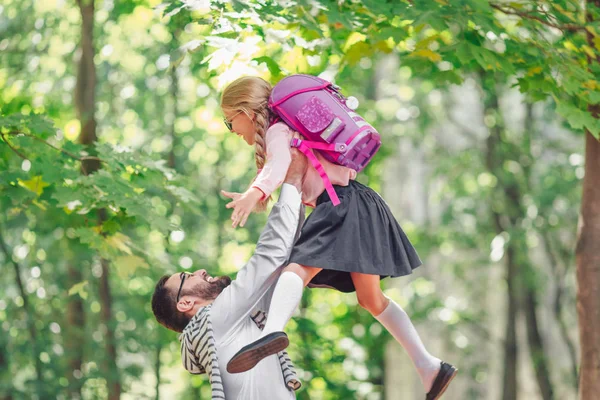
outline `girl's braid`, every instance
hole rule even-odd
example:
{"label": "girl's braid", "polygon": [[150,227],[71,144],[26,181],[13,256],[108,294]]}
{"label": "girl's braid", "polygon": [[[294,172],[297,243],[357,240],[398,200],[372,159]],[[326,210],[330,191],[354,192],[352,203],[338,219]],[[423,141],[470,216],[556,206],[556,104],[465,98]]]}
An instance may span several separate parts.
{"label": "girl's braid", "polygon": [[[258,110],[255,110],[255,126],[256,130],[255,139],[255,160],[258,171],[259,171],[263,168],[266,161],[266,149],[265,138],[267,129],[268,129],[271,118],[269,107],[265,106]],[[269,197],[259,202],[254,210],[260,212],[265,211],[268,203],[271,199],[271,195]]]}

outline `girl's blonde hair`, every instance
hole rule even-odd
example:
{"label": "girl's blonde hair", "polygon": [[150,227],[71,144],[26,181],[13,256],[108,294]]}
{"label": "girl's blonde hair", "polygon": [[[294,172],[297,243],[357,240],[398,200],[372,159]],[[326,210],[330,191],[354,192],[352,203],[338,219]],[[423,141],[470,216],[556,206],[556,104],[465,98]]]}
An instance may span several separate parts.
{"label": "girl's blonde hair", "polygon": [[[244,112],[249,118],[252,111],[255,117],[254,124],[256,129],[255,136],[255,160],[257,168],[260,171],[264,166],[266,159],[266,145],[265,140],[266,132],[273,116],[268,106],[268,102],[272,87],[269,83],[261,78],[249,76],[239,78],[227,86],[222,94],[221,101],[221,107],[224,111],[235,112]],[[271,198],[270,197],[258,203],[255,211],[264,211]]]}

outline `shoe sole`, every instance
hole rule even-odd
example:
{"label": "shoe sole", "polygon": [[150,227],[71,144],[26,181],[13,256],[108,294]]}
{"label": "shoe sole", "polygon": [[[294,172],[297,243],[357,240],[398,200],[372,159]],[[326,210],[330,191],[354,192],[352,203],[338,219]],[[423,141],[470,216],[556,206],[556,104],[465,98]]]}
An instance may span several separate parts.
{"label": "shoe sole", "polygon": [[289,344],[289,340],[287,336],[279,336],[261,346],[249,349],[235,356],[234,359],[230,360],[227,366],[227,371],[232,374],[245,372],[255,367],[260,361],[269,356],[280,352],[286,349]]}
{"label": "shoe sole", "polygon": [[445,392],[452,381],[456,376],[458,372],[458,369],[454,367],[453,368],[453,372],[451,376],[449,377],[437,396],[432,400],[437,400],[441,398],[444,393]]}

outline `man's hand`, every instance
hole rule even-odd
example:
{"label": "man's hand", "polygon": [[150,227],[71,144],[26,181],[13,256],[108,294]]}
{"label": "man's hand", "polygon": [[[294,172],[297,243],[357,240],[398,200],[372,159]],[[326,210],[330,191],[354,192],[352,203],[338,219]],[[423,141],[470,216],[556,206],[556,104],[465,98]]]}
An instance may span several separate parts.
{"label": "man's hand", "polygon": [[296,148],[291,148],[292,161],[288,169],[284,182],[293,185],[297,188],[298,192],[302,192],[302,185],[305,174],[308,166],[308,162],[306,156]]}

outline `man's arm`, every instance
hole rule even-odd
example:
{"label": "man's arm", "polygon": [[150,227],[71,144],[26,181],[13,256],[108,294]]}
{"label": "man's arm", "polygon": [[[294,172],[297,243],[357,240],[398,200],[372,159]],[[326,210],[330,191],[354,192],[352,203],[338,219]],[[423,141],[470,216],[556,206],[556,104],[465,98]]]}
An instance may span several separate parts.
{"label": "man's arm", "polygon": [[224,318],[223,322],[224,326],[230,327],[252,310],[257,303],[277,277],[275,273],[287,260],[290,254],[298,224],[301,199],[297,189],[287,184],[283,184],[278,202],[274,205],[264,229],[259,240],[254,254],[246,265],[240,270],[230,286],[221,293],[213,303],[213,318]]}
{"label": "man's arm", "polygon": [[303,177],[306,170],[306,161],[304,157],[295,151],[293,155],[294,160],[288,171],[285,182],[282,186],[278,202],[273,207],[266,225],[261,234],[254,254],[249,261],[238,273],[236,279],[232,281],[231,285],[222,292],[213,303],[212,312],[213,324],[222,326],[226,329],[232,329],[244,317],[250,313],[269,287],[274,283],[278,276],[277,271],[288,259],[294,242],[298,226],[301,203],[301,197],[300,193]]}

